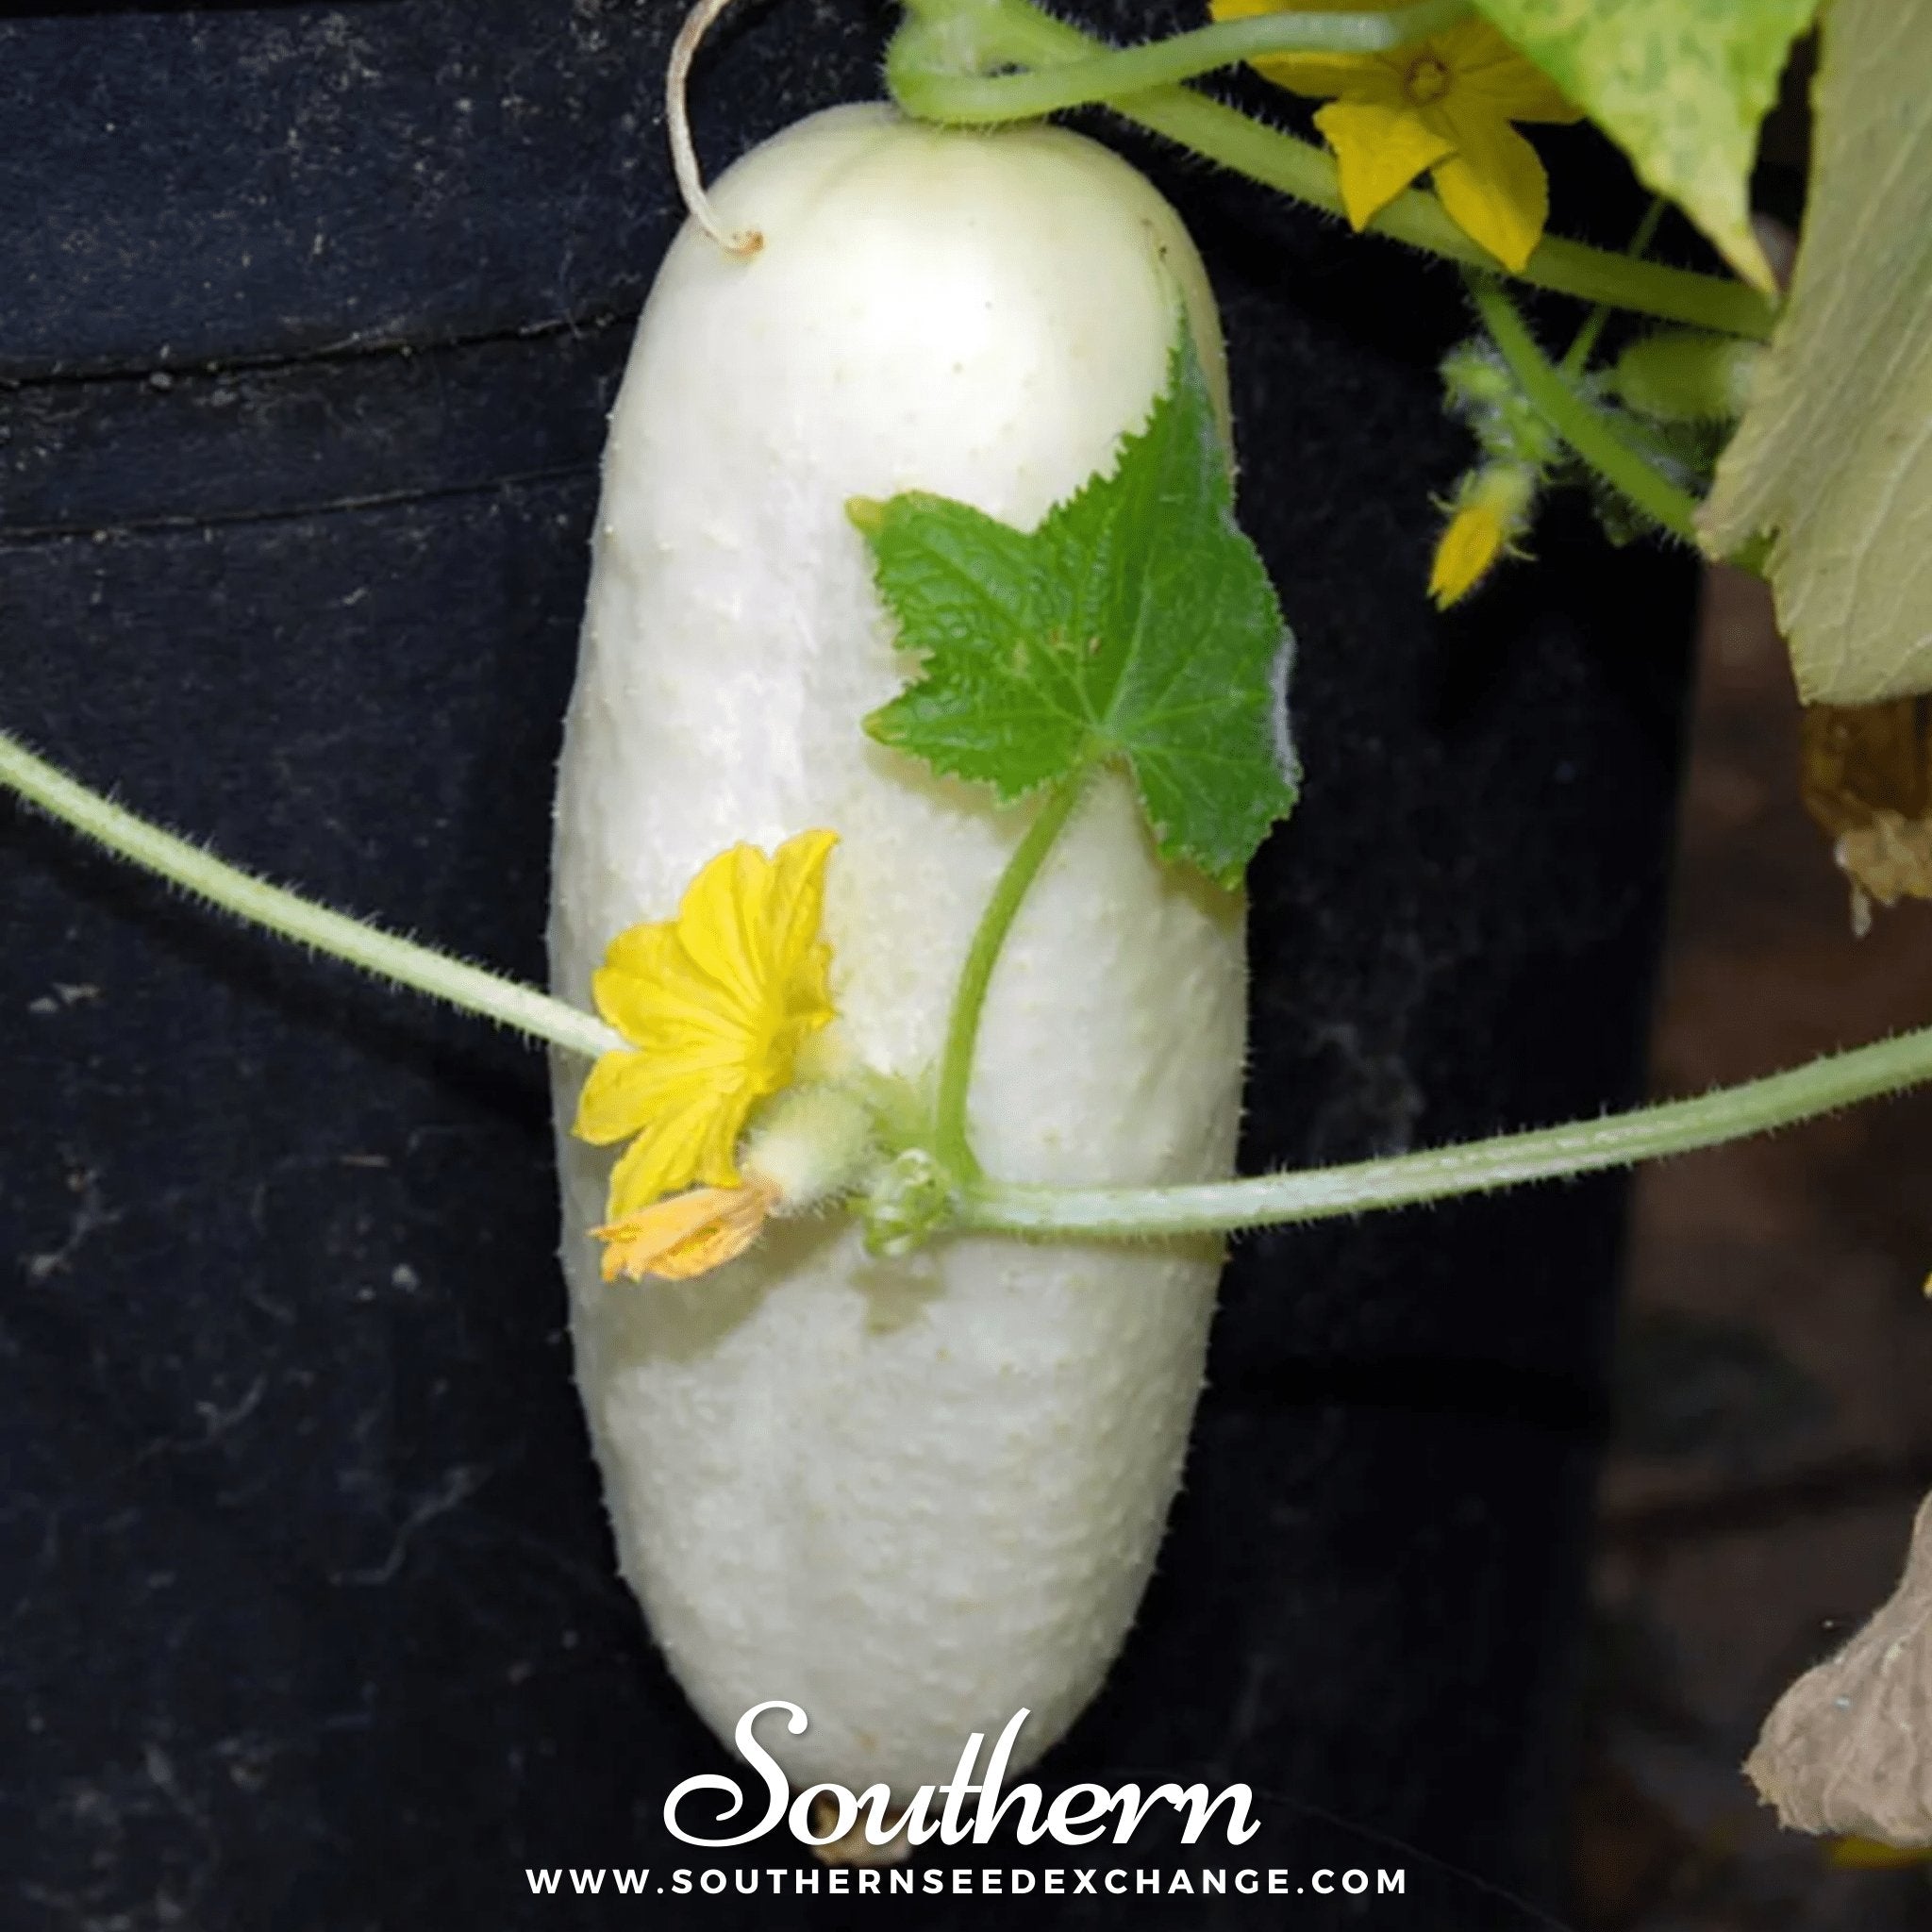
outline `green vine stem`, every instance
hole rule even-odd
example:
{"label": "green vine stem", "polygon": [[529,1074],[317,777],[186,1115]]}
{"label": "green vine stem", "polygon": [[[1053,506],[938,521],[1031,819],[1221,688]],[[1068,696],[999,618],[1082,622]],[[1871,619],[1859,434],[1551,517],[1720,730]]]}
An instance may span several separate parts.
{"label": "green vine stem", "polygon": [[497,1022],[526,1037],[590,1058],[625,1044],[603,1022],[563,1002],[433,949],[387,932],[251,875],[90,791],[0,731],[0,781],[51,816],[122,857],[195,895],[291,941],[347,962],[375,976]]}
{"label": "green vine stem", "polygon": [[935,1103],[933,1153],[960,1184],[971,1184],[982,1174],[967,1128],[967,1104],[979,1028],[987,994],[1001,950],[1023,900],[1083,794],[1087,772],[1069,776],[1048,793],[996,883],[970,943],[950,1012]]}
{"label": "green vine stem", "polygon": [[[1022,0],[906,0],[909,17],[888,50],[888,86],[905,112],[939,122],[1024,118],[1042,109],[1012,110],[985,92],[1032,75],[990,75],[974,70],[1009,64],[1037,72],[1079,65],[1087,84],[1078,100],[1104,107],[1230,170],[1316,208],[1341,215],[1342,207],[1335,166],[1328,153],[1181,86],[1123,89],[1112,62],[1139,58],[1141,49],[1115,50]],[[1521,279],[1556,292],[1708,329],[1759,340],[1769,338],[1774,319],[1774,307],[1743,283],[1641,260],[1562,238],[1545,237],[1529,259]],[[1494,259],[1453,224],[1435,196],[1409,189],[1397,197],[1369,225],[1372,231],[1474,268],[1494,270]]]}
{"label": "green vine stem", "polygon": [[1674,534],[1694,546],[1696,501],[1628,443],[1616,427],[1579,394],[1543,355],[1518,311],[1499,284],[1487,275],[1468,277],[1478,313],[1524,395],[1564,442],[1623,495]]}
{"label": "green vine stem", "polygon": [[[1564,357],[1560,371],[1566,378],[1575,380],[1584,375],[1612,311],[1608,306],[1600,303],[1590,310]],[[1651,244],[1668,206],[1660,195],[1651,200],[1625,251],[1629,258],[1641,258]]]}
{"label": "green vine stem", "polygon": [[1283,1224],[1440,1200],[1545,1179],[1561,1178],[1707,1148],[1804,1121],[1860,1101],[1932,1081],[1932,1026],[1710,1093],[1601,1118],[1411,1155],[1227,1182],[1158,1188],[1063,1190],[982,1180],[965,1189],[955,1225],[969,1229],[1074,1238],[1147,1238]]}
{"label": "green vine stem", "polygon": [[927,116],[958,125],[994,125],[1106,102],[1185,81],[1223,68],[1273,55],[1306,52],[1369,54],[1393,50],[1447,28],[1469,13],[1468,0],[1426,0],[1388,11],[1344,11],[1272,14],[1219,23],[1126,48],[1111,49],[1050,66],[994,75],[971,74],[921,65],[922,42],[915,34],[899,55],[911,70],[913,87],[943,99],[943,112]]}
{"label": "green vine stem", "polygon": [[[984,1177],[964,1143],[965,1098],[981,1008],[1000,948],[1028,887],[1077,804],[1083,786],[1074,778],[1051,792],[1010,858],[974,936],[953,1010],[944,1065],[958,1142],[950,1150],[958,1193],[949,1226],[1040,1236],[1143,1238],[1285,1224],[1438,1200],[1543,1179],[1564,1177],[1718,1145],[1932,1080],[1932,1026],[1693,1099],[1420,1154],[1226,1182],[1174,1187],[1064,1190],[1001,1182]],[[0,783],[104,847],[230,912],[384,979],[499,1022],[523,1034],[589,1057],[624,1045],[599,1020],[570,1006],[265,883],[96,795],[0,731]]]}

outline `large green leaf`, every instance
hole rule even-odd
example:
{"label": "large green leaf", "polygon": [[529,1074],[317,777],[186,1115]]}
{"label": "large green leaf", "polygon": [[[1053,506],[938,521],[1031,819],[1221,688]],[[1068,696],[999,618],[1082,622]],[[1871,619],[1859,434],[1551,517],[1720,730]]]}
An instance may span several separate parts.
{"label": "large green leaf", "polygon": [[874,552],[876,583],[922,672],[904,692],[865,720],[870,734],[947,774],[989,784],[1006,800],[1114,758],[1130,767],[1159,851],[1234,886],[1268,828],[1294,805],[1298,776],[1279,707],[1291,641],[1261,559],[1235,524],[1226,455],[1191,336],[1181,330],[1166,388],[1142,428],[1122,440],[1115,463],[1023,533],[963,504],[917,491],[851,508]]}
{"label": "large green leaf", "polygon": [[[1818,0],[1474,0],[1480,10],[1624,150],[1641,179],[1682,208],[1741,275],[1769,293],[1774,278],[1750,226],[1747,192],[1759,123],[1773,99],[1790,43],[1817,9]],[[1917,0],[1896,0],[1904,11]]]}
{"label": "large green leaf", "polygon": [[1769,535],[1769,571],[1801,691],[1808,701],[1849,706],[1932,691],[1932,5],[1911,0],[1834,0],[1826,14],[1816,101],[1812,181],[1790,297],[1740,427],[1721,463],[1702,521],[1708,548],[1722,556]]}

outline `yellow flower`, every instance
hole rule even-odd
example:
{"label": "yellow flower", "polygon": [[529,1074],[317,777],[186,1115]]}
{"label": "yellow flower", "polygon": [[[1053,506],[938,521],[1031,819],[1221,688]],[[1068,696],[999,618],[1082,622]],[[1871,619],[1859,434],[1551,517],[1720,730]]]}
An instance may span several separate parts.
{"label": "yellow flower", "polygon": [[1456,511],[1442,532],[1434,556],[1428,591],[1440,610],[1462,599],[1490,570],[1503,551],[1507,538],[1503,524],[1492,508],[1483,504],[1473,504]]}
{"label": "yellow flower", "polygon": [[581,1093],[574,1133],[598,1145],[634,1138],[610,1175],[608,1221],[623,1224],[666,1194],[698,1182],[732,1189],[741,1183],[734,1151],[754,1104],[789,1084],[801,1045],[834,1017],[828,988],[829,947],[819,936],[825,866],[836,834],[812,830],[787,841],[771,856],[741,843],[708,862],[687,891],[675,920],[632,927],[613,940],[591,989],[598,1010],[630,1045],[598,1058]]}
{"label": "yellow flower", "polygon": [[[1294,54],[1259,58],[1253,63],[1263,75],[1300,94],[1333,98],[1313,118],[1336,154],[1344,208],[1357,231],[1426,169],[1430,170],[1444,210],[1460,228],[1511,271],[1521,271],[1542,235],[1548,213],[1548,183],[1539,156],[1512,123],[1570,123],[1581,118],[1547,77],[1480,18],[1470,18],[1402,49],[1375,54]],[[1281,11],[1326,10],[1326,0],[1210,0],[1214,19],[1228,20]],[[1400,0],[1371,0],[1372,10],[1388,10]]]}
{"label": "yellow flower", "polygon": [[1459,486],[1449,523],[1442,531],[1435,552],[1428,589],[1439,609],[1444,609],[1465,597],[1489,572],[1525,526],[1535,492],[1534,474],[1516,465],[1490,464],[1468,475]]}
{"label": "yellow flower", "polygon": [[738,1187],[705,1187],[670,1196],[591,1232],[606,1244],[602,1261],[602,1278],[608,1283],[623,1275],[633,1280],[648,1275],[670,1280],[692,1279],[739,1257],[753,1243],[779,1199],[777,1185],[756,1174]]}

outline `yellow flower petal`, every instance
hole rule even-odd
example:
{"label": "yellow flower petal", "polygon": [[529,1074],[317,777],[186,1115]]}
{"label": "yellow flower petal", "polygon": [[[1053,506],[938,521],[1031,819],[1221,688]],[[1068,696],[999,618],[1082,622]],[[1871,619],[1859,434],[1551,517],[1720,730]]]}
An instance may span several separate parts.
{"label": "yellow flower petal", "polygon": [[1403,70],[1380,54],[1307,54],[1262,56],[1249,63],[1261,76],[1288,91],[1310,98],[1339,98],[1399,106],[1404,99]]}
{"label": "yellow flower petal", "polygon": [[[1401,97],[1401,72],[1385,54],[1297,53],[1260,57],[1250,63],[1261,75],[1288,90],[1315,98],[1340,96],[1394,101]],[[1300,0],[1294,5],[1285,5],[1283,0],[1211,0],[1210,14],[1215,21],[1228,21],[1287,11],[1306,11],[1318,5],[1326,11],[1325,0]],[[1386,0],[1386,4],[1366,10],[1384,10],[1401,0]]]}
{"label": "yellow flower petal", "polygon": [[734,1058],[741,1051],[745,1029],[743,1019],[694,968],[680,948],[672,947],[664,969],[653,977],[633,979],[603,971],[592,976],[593,996],[608,1020],[613,1012],[623,1013],[626,1024],[617,1028],[634,1047],[658,1060],[670,1054],[680,1058],[692,1057]]}
{"label": "yellow flower petal", "polygon": [[614,1051],[598,1057],[580,1092],[572,1135],[595,1145],[608,1144],[638,1132],[650,1111],[648,1094],[640,1095],[639,1091],[650,1078],[648,1065],[639,1053]]}
{"label": "yellow flower petal", "polygon": [[773,858],[772,945],[778,956],[801,961],[815,954],[828,958],[828,950],[816,939],[823,915],[826,861],[838,837],[828,830],[804,833],[781,844]]}
{"label": "yellow flower petal", "polygon": [[607,1144],[640,1132],[650,1121],[677,1109],[692,1092],[706,1092],[722,1085],[735,1088],[743,1084],[742,1054],[708,1041],[702,1049],[678,1041],[661,1041],[643,1051],[616,1051],[599,1058],[581,1090],[573,1134],[593,1144]]}
{"label": "yellow flower petal", "polygon": [[1572,105],[1544,73],[1521,54],[1488,22],[1473,17],[1441,32],[1429,42],[1453,74],[1452,91],[1466,102],[1478,97],[1492,115],[1512,121],[1566,124],[1582,119],[1582,111]]}
{"label": "yellow flower petal", "polygon": [[1219,22],[1254,17],[1263,14],[1283,10],[1281,0],[1210,0],[1209,12],[1211,20]]}
{"label": "yellow flower petal", "polygon": [[608,947],[604,965],[592,977],[592,1000],[601,1017],[624,1037],[636,1044],[649,1020],[649,1008],[637,1004],[639,988],[659,979],[675,950],[675,929],[671,922],[639,924],[619,934]]}
{"label": "yellow flower petal", "polygon": [[1487,505],[1474,504],[1457,511],[1443,530],[1435,553],[1429,583],[1429,594],[1441,610],[1462,599],[1493,565],[1503,550],[1507,536],[1500,517]]}
{"label": "yellow flower petal", "polygon": [[[1550,80],[1485,20],[1466,19],[1408,47],[1377,55],[1270,55],[1252,63],[1269,78],[1298,92],[1336,97],[1314,117],[1335,153],[1347,218],[1358,231],[1424,170],[1433,168],[1438,194],[1453,221],[1507,267],[1520,272],[1540,240],[1547,218],[1548,188],[1541,161],[1511,122],[1572,122],[1581,117]],[[1224,20],[1316,8],[1322,0],[1211,0],[1213,16]]]}
{"label": "yellow flower petal", "polygon": [[1359,230],[1421,173],[1451,154],[1455,142],[1408,107],[1350,100],[1334,102],[1317,111],[1314,122],[1335,151],[1345,210],[1352,226]]}
{"label": "yellow flower petal", "polygon": [[591,1231],[606,1245],[601,1274],[607,1282],[622,1276],[687,1280],[714,1270],[743,1253],[756,1240],[777,1199],[777,1189],[769,1181],[757,1177],[742,1186],[704,1188],[673,1196]]}
{"label": "yellow flower petal", "polygon": [[1288,91],[1307,97],[1357,101],[1400,107],[1405,101],[1404,68],[1381,54],[1325,54],[1299,53],[1258,57],[1250,63],[1261,76]]}
{"label": "yellow flower petal", "polygon": [[714,1093],[699,1089],[653,1117],[638,1133],[612,1170],[606,1211],[612,1221],[637,1213],[665,1194],[700,1181],[713,1185],[736,1185],[741,1177],[733,1158],[734,1147],[750,1109],[750,1097],[719,1103]]}
{"label": "yellow flower petal", "polygon": [[837,836],[814,830],[786,841],[770,857],[747,844],[735,846],[708,862],[686,890],[675,920],[633,927],[613,941],[592,985],[598,1009],[629,1045],[596,1061],[580,1095],[575,1132],[598,1145],[635,1137],[612,1171],[608,1215],[613,1223],[695,1181],[736,1184],[735,1146],[755,1103],[790,1084],[803,1042],[835,1017],[829,991],[830,950],[820,936],[825,865]]}
{"label": "yellow flower petal", "polygon": [[766,963],[761,941],[772,891],[772,862],[750,845],[739,844],[710,860],[688,888],[675,922],[678,941],[691,962],[727,996],[728,1008],[744,1017],[758,1013],[762,1002]]}
{"label": "yellow flower petal", "polygon": [[1451,108],[1450,120],[1456,139],[1456,153],[1434,166],[1433,181],[1445,210],[1459,227],[1512,272],[1521,272],[1541,237],[1548,214],[1548,186],[1542,164],[1531,143],[1506,122],[1474,110],[1463,112]]}
{"label": "yellow flower petal", "polygon": [[1428,590],[1439,609],[1444,609],[1465,596],[1485,576],[1525,526],[1535,503],[1538,475],[1528,467],[1491,462],[1466,475],[1457,490],[1454,511],[1437,544]]}

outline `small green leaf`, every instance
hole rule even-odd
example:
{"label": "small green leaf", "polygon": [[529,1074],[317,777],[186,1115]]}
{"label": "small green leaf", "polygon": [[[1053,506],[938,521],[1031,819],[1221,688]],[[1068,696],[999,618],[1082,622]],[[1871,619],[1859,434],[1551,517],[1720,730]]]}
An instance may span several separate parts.
{"label": "small green leaf", "polygon": [[1747,192],[1759,123],[1771,104],[1790,45],[1817,9],[1819,0],[1475,0],[1480,11],[1624,150],[1641,179],[1682,208],[1743,277],[1769,294],[1774,279],[1750,226]]}
{"label": "small green leaf", "polygon": [[1285,740],[1277,676],[1292,645],[1263,564],[1234,521],[1226,456],[1191,340],[1183,329],[1171,363],[1169,384],[1141,430],[1123,440],[1113,470],[1094,477],[1025,534],[958,503],[918,492],[848,507],[873,549],[878,589],[899,624],[901,645],[924,660],[920,677],[865,722],[870,734],[946,774],[990,784],[1008,802],[1092,763],[1119,758],[1130,767],[1162,857],[1191,861],[1219,881],[1234,885],[1269,827],[1294,805],[1298,772]]}
{"label": "small green leaf", "polygon": [[1699,523],[1708,550],[1729,556],[1769,532],[1768,571],[1801,694],[1809,702],[1851,706],[1932,691],[1932,223],[1926,199],[1932,170],[1932,8],[1889,0],[1836,0],[1824,16],[1809,195],[1790,299]]}

